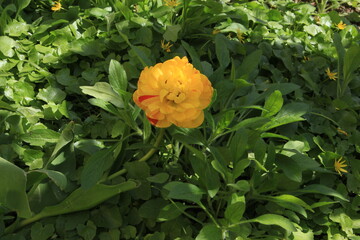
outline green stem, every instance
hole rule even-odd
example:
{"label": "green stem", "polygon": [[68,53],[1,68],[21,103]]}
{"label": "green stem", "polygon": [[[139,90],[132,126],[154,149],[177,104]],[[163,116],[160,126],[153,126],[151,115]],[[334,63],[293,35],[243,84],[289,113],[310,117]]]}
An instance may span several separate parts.
{"label": "green stem", "polygon": [[189,218],[202,225],[204,224],[199,220],[191,215],[187,213],[182,209],[177,206],[175,202],[171,199],[169,199],[172,204],[183,214]]}
{"label": "green stem", "polygon": [[154,144],[153,148],[152,148],[140,159],[137,161],[142,162],[147,161],[156,151],[160,144],[163,138],[165,130],[163,127],[162,130],[161,128]]}
{"label": "green stem", "polygon": [[198,202],[198,204],[206,213],[218,228],[221,229],[220,225],[219,224],[212,214],[211,214],[201,202]]}
{"label": "green stem", "polygon": [[107,180],[111,180],[126,173],[128,171],[126,169],[122,169],[118,171],[108,177]]}

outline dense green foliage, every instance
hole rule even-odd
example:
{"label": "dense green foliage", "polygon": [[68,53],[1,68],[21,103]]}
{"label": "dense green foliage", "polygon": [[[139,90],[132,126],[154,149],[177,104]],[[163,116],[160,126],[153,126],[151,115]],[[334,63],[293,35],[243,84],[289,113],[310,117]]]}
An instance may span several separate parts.
{"label": "dense green foliage", "polygon": [[[163,240],[278,239],[308,240],[313,239],[360,239],[360,69],[359,5],[357,1],[292,1],[288,0],[248,1],[185,0],[181,1],[139,0],[61,0],[61,8],[51,10],[55,1],[0,0],[0,240],[93,239],[107,240],[128,239]],[[175,56],[187,56],[192,64],[210,79],[215,90],[212,103],[205,112],[205,120],[201,127],[194,129],[171,127],[164,130],[154,128],[133,101],[132,96],[141,70]],[[343,159],[342,172],[333,165]],[[343,8],[351,11],[336,11]]]}

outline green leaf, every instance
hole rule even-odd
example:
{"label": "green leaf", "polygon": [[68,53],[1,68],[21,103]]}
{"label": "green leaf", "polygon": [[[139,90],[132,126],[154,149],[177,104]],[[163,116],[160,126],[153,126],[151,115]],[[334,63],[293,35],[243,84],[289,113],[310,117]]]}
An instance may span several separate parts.
{"label": "green leaf", "polygon": [[183,200],[187,200],[192,202],[199,203],[204,193],[204,191],[192,184],[174,181],[167,184],[163,187],[163,188],[169,191],[167,197],[175,199]]}
{"label": "green leaf", "polygon": [[9,37],[5,36],[0,36],[0,52],[1,52],[7,57],[13,57],[13,56],[15,53],[13,49],[17,44],[16,41]]}
{"label": "green leaf", "polygon": [[200,231],[195,240],[217,240],[222,239],[222,233],[221,229],[220,229],[213,224],[208,224],[210,225],[205,225]]}
{"label": "green leaf", "polygon": [[347,199],[342,195],[338,192],[324,185],[317,184],[313,184],[308,186],[307,186],[304,188],[297,190],[298,192],[305,193],[314,193],[326,195],[335,197],[348,202],[350,201]]}
{"label": "green leaf", "polygon": [[286,202],[298,205],[303,207],[308,210],[312,212],[314,212],[311,206],[310,206],[302,200],[299,198],[291,195],[285,194],[282,195],[273,197],[267,197],[269,200],[278,202],[278,201],[282,202]]}
{"label": "green leaf", "polygon": [[128,82],[127,80],[127,76],[125,70],[121,64],[117,61],[113,59],[110,61],[109,70],[109,82],[111,86],[114,90],[116,92],[121,96],[124,92],[126,92]]}
{"label": "green leaf", "polygon": [[203,70],[201,62],[199,56],[193,47],[191,46],[186,42],[182,40],[181,43],[182,45],[188,53],[190,55],[193,66],[201,72],[203,72]]}
{"label": "green leaf", "polygon": [[235,223],[240,222],[243,216],[243,214],[245,210],[245,198],[242,196],[240,197],[235,194],[233,194],[231,203],[226,207],[225,212],[225,218],[231,223]]}
{"label": "green leaf", "polygon": [[15,210],[19,216],[23,218],[27,218],[31,216],[31,211],[29,206],[28,199],[26,193],[26,175],[24,171],[20,168],[4,159],[0,157],[0,204],[12,210]]}
{"label": "green leaf", "polygon": [[227,43],[228,39],[222,34],[216,34],[215,39],[215,49],[216,55],[221,67],[224,69],[229,65],[230,61],[229,51],[227,47]]}
{"label": "green leaf", "polygon": [[189,207],[183,204],[178,202],[174,202],[174,203],[169,204],[160,209],[157,220],[160,221],[169,221],[178,217],[179,216]]}
{"label": "green leaf", "polygon": [[290,233],[296,231],[296,229],[292,222],[288,219],[282,216],[274,214],[265,214],[255,218],[248,221],[255,222],[257,222],[266,225],[275,225],[279,226],[283,228]]}
{"label": "green leaf", "polygon": [[70,46],[70,51],[72,51],[83,56],[92,56],[96,57],[103,58],[102,51],[103,51],[107,48],[106,47],[104,43],[103,40],[97,39],[88,38],[84,39],[78,39],[71,42],[69,46]]}
{"label": "green leaf", "polygon": [[43,226],[40,222],[38,222],[31,226],[31,239],[42,240],[46,240],[50,238],[54,233],[55,229],[53,225],[51,224],[47,224]]}
{"label": "green leaf", "polygon": [[85,189],[89,189],[95,185],[101,178],[106,170],[108,170],[111,166],[115,160],[116,156],[115,149],[122,143],[118,143],[113,146],[112,147],[107,149],[103,149],[91,155],[89,159],[86,162],[83,170],[81,174],[80,183],[81,181],[81,187]]}
{"label": "green leaf", "polygon": [[230,125],[235,116],[235,111],[233,110],[229,110],[225,112],[221,115],[219,122],[218,120],[218,123],[216,129],[216,134],[218,134],[220,133],[226,128]]}
{"label": "green leaf", "polygon": [[63,91],[61,89],[49,86],[50,87],[48,87],[44,89],[40,89],[38,95],[37,93],[37,98],[38,98],[48,103],[51,102],[57,103],[61,103],[65,98],[66,97],[66,93]]}
{"label": "green leaf", "polygon": [[228,132],[231,132],[236,131],[242,128],[248,128],[264,125],[264,123],[269,122],[269,119],[264,117],[252,117],[254,118],[249,118],[239,122],[239,123],[232,127]]}
{"label": "green leaf", "polygon": [[161,6],[157,8],[150,11],[150,15],[154,17],[155,18],[159,18],[171,12],[172,10],[172,8],[168,6],[163,6],[165,5]]}
{"label": "green leaf", "polygon": [[162,198],[154,198],[142,204],[139,208],[139,214],[142,218],[155,219],[157,218],[161,209],[167,205],[167,201]]}
{"label": "green leaf", "polygon": [[301,182],[302,180],[302,170],[300,166],[293,160],[289,157],[285,156],[286,155],[277,154],[276,161],[275,161],[277,166],[284,171],[284,174],[290,179],[296,182]]}
{"label": "green leaf", "polygon": [[123,100],[120,97],[111,87],[109,83],[103,82],[98,82],[93,86],[81,86],[82,92],[89,95],[102,100],[107,101],[113,104],[117,107],[119,108],[123,108],[124,106]]}
{"label": "green leaf", "polygon": [[169,174],[164,172],[163,173],[159,173],[153,176],[145,178],[150,182],[157,183],[164,183],[168,180],[169,176]]}
{"label": "green leaf", "polygon": [[36,146],[43,146],[47,143],[57,143],[59,140],[60,135],[59,133],[49,129],[35,129],[21,136],[21,139],[31,145]]}
{"label": "green leaf", "polygon": [[37,172],[43,173],[49,177],[61,190],[65,190],[65,189],[67,185],[67,180],[66,176],[62,173],[57,171],[44,169],[41,169],[34,171]]}
{"label": "green leaf", "polygon": [[308,105],[304,103],[291,103],[286,105],[285,105],[277,115],[273,118],[272,118],[270,122],[266,123],[261,127],[258,129],[261,131],[267,131],[273,128],[291,123],[300,121],[304,121],[305,119],[300,116],[304,115],[308,110]]}
{"label": "green leaf", "polygon": [[264,107],[265,111],[263,111],[261,116],[264,117],[270,117],[278,113],[283,105],[283,100],[281,92],[278,90],[276,90],[266,99]]}
{"label": "green leaf", "polygon": [[360,57],[359,59],[360,53],[360,46],[356,45],[354,45],[347,50],[345,54],[343,70],[344,78],[344,82],[342,88],[343,88],[342,91],[345,91],[345,89],[349,83],[350,83],[353,78],[353,75],[354,71],[358,69],[360,65]]}
{"label": "green leaf", "polygon": [[176,42],[178,38],[178,34],[181,29],[181,26],[179,25],[169,25],[171,26],[167,26],[165,33],[163,34],[163,38],[167,41],[169,41]]}
{"label": "green leaf", "polygon": [[134,189],[139,185],[133,181],[128,181],[115,185],[108,185],[98,184],[89,189],[78,188],[74,191],[66,198],[60,203],[56,205],[46,207],[39,213],[32,217],[32,219],[40,219],[51,216],[57,216],[63,214],[86,210],[90,209],[96,206],[106,200],[120,193]]}
{"label": "green leaf", "polygon": [[30,4],[31,0],[16,0],[15,3],[16,1],[17,9],[17,15]]}
{"label": "green leaf", "polygon": [[262,54],[262,52],[261,50],[257,50],[246,56],[237,70],[241,77],[239,78],[247,80],[249,75],[257,68],[260,62]]}
{"label": "green leaf", "polygon": [[[71,142],[72,142],[74,138],[74,134],[73,130],[74,126],[74,122],[69,122],[71,123],[67,124],[61,133],[61,134],[53,151],[49,161],[48,164],[52,163],[52,160],[58,155],[61,150]],[[55,165],[54,162],[53,164]]]}

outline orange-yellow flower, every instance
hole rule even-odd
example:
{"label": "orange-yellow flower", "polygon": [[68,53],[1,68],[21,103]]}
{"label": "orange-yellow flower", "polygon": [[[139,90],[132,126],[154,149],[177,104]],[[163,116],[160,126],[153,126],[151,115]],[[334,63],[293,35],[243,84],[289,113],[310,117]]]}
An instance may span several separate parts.
{"label": "orange-yellow flower", "polygon": [[60,2],[61,1],[55,1],[51,8],[52,11],[59,11],[62,7],[62,6]]}
{"label": "orange-yellow flower", "polygon": [[335,160],[334,164],[334,168],[336,172],[338,172],[341,177],[342,173],[342,172],[346,173],[349,172],[345,169],[343,168],[348,166],[347,165],[346,163],[345,165],[345,159],[344,161],[342,156],[340,159],[336,160]]}
{"label": "orange-yellow flower", "polygon": [[338,79],[337,78],[337,75],[336,77],[337,73],[335,72],[331,72],[329,68],[327,68],[325,72],[326,72],[326,73],[329,78],[329,79],[334,80]]}
{"label": "orange-yellow flower", "polygon": [[336,25],[337,27],[337,28],[341,30],[345,29],[345,28],[347,24],[346,24],[341,21]]}
{"label": "orange-yellow flower", "polygon": [[202,74],[189,63],[186,57],[181,58],[177,56],[172,59],[168,60],[163,63],[159,63],[151,67],[147,67],[141,72],[138,84],[138,88],[133,95],[133,100],[140,108],[144,110],[147,117],[152,124],[157,127],[164,128],[168,127],[173,124],[180,127],[189,128],[194,128],[200,126],[204,119],[204,115],[203,110],[210,104],[213,92],[211,83],[206,76]]}

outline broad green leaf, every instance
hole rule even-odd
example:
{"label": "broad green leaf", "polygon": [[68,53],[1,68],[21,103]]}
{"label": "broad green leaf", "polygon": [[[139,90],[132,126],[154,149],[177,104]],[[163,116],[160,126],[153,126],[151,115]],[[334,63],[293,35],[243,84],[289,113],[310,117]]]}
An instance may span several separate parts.
{"label": "broad green leaf", "polygon": [[199,203],[204,193],[204,191],[192,184],[180,182],[173,181],[165,185],[163,188],[169,191],[167,197],[175,199],[183,200],[187,200],[192,202]]}
{"label": "broad green leaf", "polygon": [[26,181],[27,181],[25,172],[20,168],[4,159],[0,157],[0,204],[12,210],[16,211],[19,216],[23,218],[27,218],[31,216],[31,211],[29,206],[28,199],[26,193]]}
{"label": "broad green leaf", "polygon": [[221,116],[220,120],[218,122],[216,132],[218,134],[220,133],[226,128],[230,125],[235,116],[235,111],[233,110],[229,110],[225,112],[221,115]]}
{"label": "broad green leaf", "polygon": [[276,90],[266,99],[264,107],[265,111],[263,111],[261,116],[264,117],[270,117],[274,115],[279,112],[283,104],[283,100],[281,92],[278,90]]}
{"label": "broad green leaf", "polygon": [[0,52],[6,56],[7,57],[13,57],[13,56],[15,53],[13,49],[17,44],[16,41],[11,38],[7,36],[0,36]]}
{"label": "broad green leaf", "polygon": [[108,83],[104,82],[98,82],[93,86],[82,86],[80,87],[85,95],[86,94],[87,94],[105,101],[107,101],[113,104],[117,107],[119,108],[123,108],[124,104],[122,100],[119,95],[117,95]]}
{"label": "broad green leaf", "polygon": [[268,197],[267,198],[272,201],[280,201],[287,202],[301,206],[308,210],[312,212],[314,212],[311,206],[310,206],[301,199],[297,197],[290,195],[286,194],[282,194],[284,195],[281,195],[273,197],[270,196]]}
{"label": "broad green leaf", "polygon": [[54,131],[50,129],[35,129],[21,136],[21,139],[31,145],[36,146],[43,146],[47,143],[56,143],[59,141],[60,135],[59,133]]}
{"label": "broad green leaf", "polygon": [[113,59],[110,61],[109,72],[109,81],[111,86],[119,95],[120,96],[125,92],[126,92],[128,82],[127,80],[127,76],[125,70],[121,64],[117,61]]}
{"label": "broad green leaf", "polygon": [[283,170],[285,175],[290,179],[296,182],[301,182],[302,180],[302,168],[293,160],[289,157],[288,157],[284,155],[278,154],[277,153],[275,162],[278,167]]}
{"label": "broad green leaf", "polygon": [[83,56],[92,56],[96,57],[103,58],[103,54],[102,53],[106,48],[104,41],[105,40],[100,39],[86,38],[87,39],[80,38],[82,39],[78,39],[71,42],[70,43],[69,48],[70,46],[70,51],[72,51]]}
{"label": "broad green leaf", "polygon": [[15,3],[16,1],[17,9],[17,15],[30,4],[31,0],[16,0]]}
{"label": "broad green leaf", "polygon": [[[344,78],[344,82],[342,88],[346,88],[353,78],[353,72],[359,68],[360,64],[360,46],[356,45],[354,45],[347,50],[345,54],[343,70]],[[341,89],[344,91],[345,91],[345,89]]]}
{"label": "broad green leaf", "polygon": [[252,73],[258,66],[259,65],[262,54],[262,52],[261,50],[257,50],[253,52],[245,57],[240,66],[237,70],[238,74],[240,74],[241,78],[247,80],[250,73]]}
{"label": "broad green leaf", "polygon": [[269,123],[269,119],[264,117],[252,117],[254,118],[249,118],[239,122],[239,123],[232,127],[228,132],[231,132],[236,131],[242,128],[251,128],[260,126],[265,124],[265,126],[268,121]]}
{"label": "broad green leaf", "polygon": [[54,234],[55,230],[54,225],[50,224],[47,224],[43,226],[40,222],[38,222],[31,226],[31,239],[42,240],[46,240],[48,239]]}
{"label": "broad green leaf", "polygon": [[39,213],[31,218],[38,220],[46,217],[53,216],[57,216],[63,214],[71,213],[90,209],[96,206],[106,200],[120,193],[134,189],[139,186],[136,182],[128,180],[130,181],[125,182],[115,185],[109,185],[97,184],[91,188],[87,189],[79,188],[74,191],[66,198],[60,203],[56,205],[46,207]]}
{"label": "broad green leaf", "polygon": [[279,226],[283,228],[290,233],[296,231],[296,229],[293,223],[288,219],[282,216],[274,214],[265,214],[255,218],[248,221],[255,222],[257,222],[266,225],[275,225]]}
{"label": "broad green leaf", "polygon": [[168,26],[167,27],[165,33],[164,32],[163,36],[166,41],[169,41],[176,42],[178,38],[178,34],[181,29],[181,26],[179,25],[170,25]]}
{"label": "broad green leaf", "polygon": [[163,6],[165,5],[161,6],[150,11],[150,15],[154,17],[155,18],[159,18],[171,12],[172,10],[172,8],[168,6]]}
{"label": "broad green leaf", "polygon": [[164,183],[168,180],[169,176],[169,174],[164,172],[160,173],[159,173],[153,176],[148,177],[146,178],[149,182],[158,183]]}
{"label": "broad green leaf", "polygon": [[138,210],[139,212],[139,214],[142,218],[155,219],[157,218],[162,208],[164,208],[167,204],[168,202],[162,198],[155,198],[148,201],[147,201],[140,206]]}
{"label": "broad green leaf", "polygon": [[66,145],[73,141],[74,137],[74,133],[73,130],[74,126],[74,122],[69,122],[71,123],[67,124],[61,133],[56,145],[53,151],[48,164],[52,163],[51,162],[59,153]]}
{"label": "broad green leaf", "polygon": [[298,192],[307,193],[314,193],[326,195],[335,197],[345,201],[349,202],[349,200],[343,196],[343,195],[336,191],[324,185],[317,184],[313,184],[308,186],[307,186],[304,188],[297,190]]}
{"label": "broad green leaf", "polygon": [[225,210],[225,218],[231,223],[235,223],[240,222],[243,216],[243,214],[245,210],[245,200],[244,196],[238,197],[240,196],[236,196],[236,194],[233,194],[232,199],[232,200],[227,206]]}
{"label": "broad green leaf", "polygon": [[304,121],[305,119],[300,116],[304,115],[308,110],[308,105],[304,103],[291,103],[286,105],[285,105],[277,115],[273,118],[272,118],[270,122],[266,123],[261,127],[258,129],[261,131],[267,131],[273,128],[291,123],[300,121]]}
{"label": "broad green leaf", "polygon": [[148,164],[149,163],[144,162],[135,161],[131,162],[127,162],[124,164],[124,168],[126,169],[128,173],[128,177],[134,179],[145,180],[150,177],[150,168]]}
{"label": "broad green leaf", "polygon": [[216,55],[221,67],[224,69],[229,65],[230,61],[229,51],[227,47],[227,43],[228,39],[222,34],[217,34],[215,37],[215,49]]}
{"label": "broad green leaf", "polygon": [[205,159],[200,159],[197,157],[190,156],[189,159],[193,168],[195,173],[199,176],[199,180],[207,190],[210,197],[212,198],[215,196],[219,189],[221,184],[220,181],[219,177],[217,173],[213,168],[209,162],[204,158]]}
{"label": "broad green leaf", "polygon": [[182,40],[181,42],[182,46],[183,46],[190,56],[193,66],[201,72],[203,72],[203,70],[198,53],[195,50],[195,49],[186,42]]}
{"label": "broad green leaf", "polygon": [[221,229],[220,229],[213,224],[208,224],[210,225],[205,225],[200,231],[195,240],[217,240],[222,239],[222,233]]}
{"label": "broad green leaf", "polygon": [[183,204],[178,202],[174,202],[174,203],[169,204],[160,209],[157,220],[160,221],[168,221],[174,219],[179,216],[189,207]]}
{"label": "broad green leaf", "polygon": [[112,146],[113,147],[107,149],[103,149],[90,156],[90,157],[85,163],[84,169],[83,170],[81,174],[80,183],[81,181],[81,187],[85,189],[89,189],[95,185],[101,178],[106,170],[108,170],[111,166],[115,160],[116,156],[115,150],[119,145],[119,143]]}
{"label": "broad green leaf", "polygon": [[66,188],[67,184],[67,177],[62,173],[58,171],[51,170],[45,169],[40,169],[35,171],[36,172],[44,173],[46,175],[62,190],[63,190]]}
{"label": "broad green leaf", "polygon": [[28,167],[29,165],[29,168],[30,170],[39,169],[43,167],[43,160],[44,152],[39,150],[31,149],[26,149],[23,153],[23,160]]}
{"label": "broad green leaf", "polygon": [[38,98],[48,103],[51,102],[57,103],[61,103],[65,98],[66,97],[66,93],[60,89],[55,87],[49,86],[49,87],[42,89],[40,89],[38,95],[37,93],[37,98]]}

